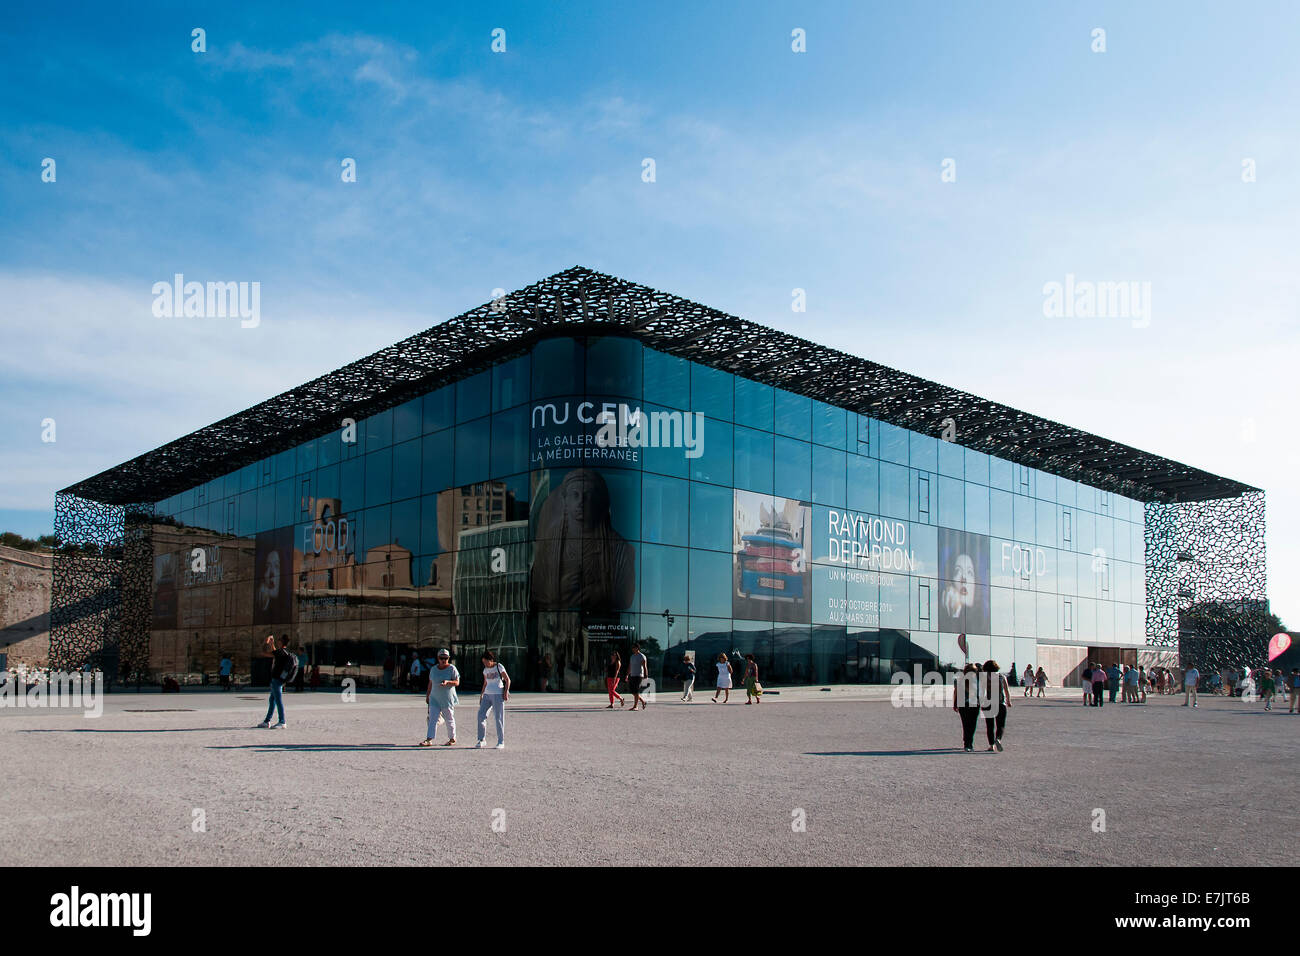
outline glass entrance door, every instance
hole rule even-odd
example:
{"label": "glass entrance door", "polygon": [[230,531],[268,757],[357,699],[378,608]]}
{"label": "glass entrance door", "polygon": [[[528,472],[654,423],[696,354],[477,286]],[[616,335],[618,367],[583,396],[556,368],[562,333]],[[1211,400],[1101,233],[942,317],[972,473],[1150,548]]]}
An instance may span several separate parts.
{"label": "glass entrance door", "polygon": [[574,692],[581,689],[586,662],[585,645],[578,611],[538,611],[537,616],[537,649],[539,689],[552,692]]}

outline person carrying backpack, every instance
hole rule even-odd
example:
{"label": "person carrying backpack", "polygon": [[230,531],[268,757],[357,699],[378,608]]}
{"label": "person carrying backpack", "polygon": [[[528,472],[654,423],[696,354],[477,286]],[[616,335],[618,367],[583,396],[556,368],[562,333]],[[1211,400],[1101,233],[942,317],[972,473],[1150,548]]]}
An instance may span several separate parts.
{"label": "person carrying backpack", "polygon": [[[282,634],[277,640],[269,634],[264,645],[263,655],[272,657],[270,692],[267,716],[257,727],[261,728],[282,729],[286,728],[283,699],[283,687],[297,676],[299,666],[297,658],[288,650],[289,638],[288,634]],[[270,722],[272,714],[278,712],[279,722],[273,726]]]}
{"label": "person carrying backpack", "polygon": [[504,704],[509,698],[510,678],[504,667],[498,663],[493,652],[487,649],[481,656],[483,668],[483,685],[478,712],[478,734],[475,749],[482,749],[485,745],[487,726],[487,715],[490,710],[494,713],[497,733],[496,749],[501,750],[505,749],[504,736],[505,717],[504,712]]}

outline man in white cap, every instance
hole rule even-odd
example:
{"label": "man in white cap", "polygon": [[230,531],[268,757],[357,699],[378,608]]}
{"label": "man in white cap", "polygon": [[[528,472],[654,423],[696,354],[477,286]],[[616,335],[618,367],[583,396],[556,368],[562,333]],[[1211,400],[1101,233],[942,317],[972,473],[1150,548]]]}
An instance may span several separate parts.
{"label": "man in white cap", "polygon": [[443,746],[450,746],[456,744],[454,709],[458,699],[456,689],[459,684],[460,676],[456,667],[450,663],[449,651],[445,648],[437,650],[436,663],[429,673],[429,683],[426,699],[428,706],[428,716],[427,737],[419,746],[431,747],[435,741],[437,724],[440,718],[447,724],[449,738]]}

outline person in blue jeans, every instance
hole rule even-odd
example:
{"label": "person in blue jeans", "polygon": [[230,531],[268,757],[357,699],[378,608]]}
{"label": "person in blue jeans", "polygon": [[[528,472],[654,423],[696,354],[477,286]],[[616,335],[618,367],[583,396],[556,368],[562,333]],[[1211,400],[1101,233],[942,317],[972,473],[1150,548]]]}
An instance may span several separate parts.
{"label": "person in blue jeans", "polygon": [[494,653],[490,650],[484,652],[481,659],[483,666],[483,687],[478,710],[478,731],[475,749],[481,749],[485,746],[487,727],[487,715],[489,710],[494,711],[497,734],[496,749],[501,750],[505,748],[504,739],[504,703],[509,698],[510,678],[504,667],[496,661]]}
{"label": "person in blue jeans", "polygon": [[[286,728],[283,699],[283,687],[293,675],[296,665],[296,660],[288,648],[289,638],[287,634],[282,634],[277,641],[273,636],[267,636],[263,652],[265,656],[272,656],[270,693],[267,716],[257,727],[261,728],[282,729]],[[270,723],[273,713],[278,713],[278,723],[274,725]]]}

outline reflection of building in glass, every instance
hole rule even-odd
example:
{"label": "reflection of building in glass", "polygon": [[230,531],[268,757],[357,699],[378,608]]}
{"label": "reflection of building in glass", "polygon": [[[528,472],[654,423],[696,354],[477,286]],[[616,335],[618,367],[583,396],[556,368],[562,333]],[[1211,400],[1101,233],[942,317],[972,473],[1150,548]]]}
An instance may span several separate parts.
{"label": "reflection of building in glass", "polygon": [[360,572],[355,560],[355,541],[352,520],[344,513],[339,499],[309,499],[308,506],[313,514],[313,520],[302,527],[301,539],[295,543],[302,557],[298,579],[299,589],[303,591],[354,591],[361,586]]}
{"label": "reflection of building in glass", "polygon": [[527,649],[529,541],[527,521],[514,521],[460,532],[453,588],[460,640],[495,648]]}
{"label": "reflection of building in glass", "polygon": [[[1262,491],[620,280],[578,268],[508,298],[506,312],[485,305],[346,368],[66,489],[58,498],[55,531],[68,540],[122,541],[128,509],[147,530],[108,557],[56,556],[51,653],[65,667],[118,640],[146,648],[150,674],[211,672],[227,650],[250,672],[258,640],[273,629],[308,647],[313,660],[376,684],[383,664],[446,645],[470,655],[484,643],[501,652],[520,689],[578,690],[601,678],[589,635],[605,654],[612,633],[633,634],[650,650],[657,680],[683,648],[698,648],[702,687],[715,651],[755,653],[766,682],[881,681],[921,660],[946,667],[994,657],[1009,671],[1045,661],[1052,681],[1070,680],[1078,662],[1175,642],[1186,577],[1195,568],[1196,601],[1265,601]],[[599,436],[601,419],[625,408],[701,414],[700,443],[610,447]],[[361,443],[343,443],[337,422],[355,417]],[[103,562],[114,561],[122,587],[105,595]],[[958,421],[957,442],[939,438],[945,415]],[[70,610],[90,604],[102,613],[78,617]]]}
{"label": "reflection of building in glass", "polygon": [[481,482],[456,489],[453,496],[453,511],[457,518],[455,525],[457,530],[488,525],[507,520],[508,506],[513,498],[513,493],[507,490],[502,482]]}

